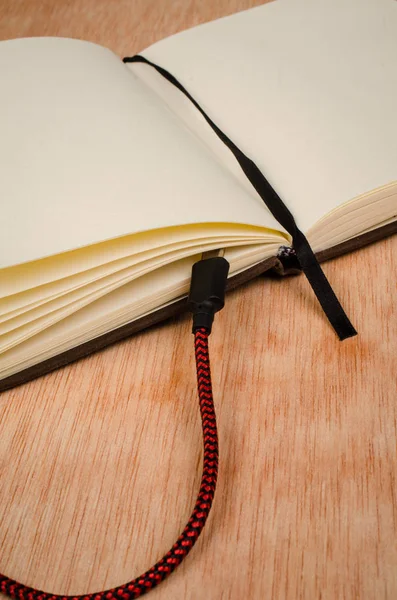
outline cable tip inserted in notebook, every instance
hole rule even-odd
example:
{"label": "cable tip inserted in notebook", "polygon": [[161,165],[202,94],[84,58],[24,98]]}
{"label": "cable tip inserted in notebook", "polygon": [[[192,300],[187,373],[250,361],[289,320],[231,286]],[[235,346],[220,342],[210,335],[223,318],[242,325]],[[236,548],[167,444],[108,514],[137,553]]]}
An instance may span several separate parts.
{"label": "cable tip inserted in notebook", "polygon": [[224,305],[226,285],[229,271],[229,264],[227,260],[220,256],[204,258],[193,265],[190,290],[188,300],[188,306],[193,315],[193,325],[192,329],[193,333],[199,328],[204,327],[210,334],[212,329],[212,325],[215,313],[221,310]]}

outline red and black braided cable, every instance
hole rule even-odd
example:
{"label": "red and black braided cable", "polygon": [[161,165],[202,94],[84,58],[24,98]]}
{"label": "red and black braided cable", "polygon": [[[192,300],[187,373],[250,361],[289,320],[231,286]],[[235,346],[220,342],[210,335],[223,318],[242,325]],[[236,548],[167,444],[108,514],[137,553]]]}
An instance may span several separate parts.
{"label": "red and black braided cable", "polygon": [[199,403],[201,416],[204,447],[202,478],[198,495],[192,514],[185,528],[168,553],[151,568],[143,574],[130,582],[115,588],[100,592],[76,596],[55,595],[31,588],[0,574],[0,592],[18,600],[130,600],[140,597],[155,587],[174,571],[193,547],[202,531],[208,517],[214,496],[216,486],[218,466],[218,439],[215,413],[213,400],[208,349],[208,340],[209,332],[207,328],[201,327],[195,330],[195,350]]}

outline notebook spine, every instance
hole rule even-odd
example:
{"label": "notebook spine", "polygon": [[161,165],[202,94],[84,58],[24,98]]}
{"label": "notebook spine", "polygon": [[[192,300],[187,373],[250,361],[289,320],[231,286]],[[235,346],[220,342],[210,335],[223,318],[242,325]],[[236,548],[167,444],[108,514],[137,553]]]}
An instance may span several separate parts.
{"label": "notebook spine", "polygon": [[278,275],[283,276],[291,275],[295,275],[301,273],[302,271],[296,252],[294,248],[289,246],[281,246],[278,251],[277,256],[277,262],[272,270]]}

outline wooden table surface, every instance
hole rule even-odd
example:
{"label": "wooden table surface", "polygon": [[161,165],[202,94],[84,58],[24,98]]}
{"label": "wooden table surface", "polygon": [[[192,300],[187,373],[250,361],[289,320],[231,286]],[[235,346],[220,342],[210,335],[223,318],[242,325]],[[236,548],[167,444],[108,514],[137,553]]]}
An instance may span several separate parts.
{"label": "wooden table surface", "polygon": [[[396,403],[397,343],[397,237],[326,264],[324,269],[361,335],[339,344],[302,276],[278,281],[261,278],[230,295],[211,339],[212,367],[220,433],[221,465],[215,504],[205,532],[183,565],[149,597],[154,600],[255,599],[397,599]],[[115,586],[137,576],[169,549],[189,516],[198,486],[202,452],[195,384],[194,358],[189,318],[181,317],[0,397],[0,571],[29,585],[55,593],[80,594]],[[120,56],[131,55],[157,40],[182,29],[258,4],[261,0],[0,0],[0,38],[50,34],[84,38],[112,48]]]}

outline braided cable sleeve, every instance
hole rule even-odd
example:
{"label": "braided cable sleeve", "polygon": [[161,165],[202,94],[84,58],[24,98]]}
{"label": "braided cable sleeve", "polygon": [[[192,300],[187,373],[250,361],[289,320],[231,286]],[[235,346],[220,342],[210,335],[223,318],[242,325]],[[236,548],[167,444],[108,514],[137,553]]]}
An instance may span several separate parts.
{"label": "braided cable sleeve", "polygon": [[199,403],[201,416],[204,447],[203,470],[199,493],[191,516],[184,530],[167,554],[145,573],[128,583],[105,591],[76,596],[55,595],[31,588],[0,574],[0,592],[18,600],[131,600],[139,597],[148,592],[159,584],[178,567],[193,547],[202,531],[208,517],[214,496],[216,486],[218,466],[218,439],[215,413],[213,401],[208,348],[208,330],[202,327],[195,331],[195,350]]}

